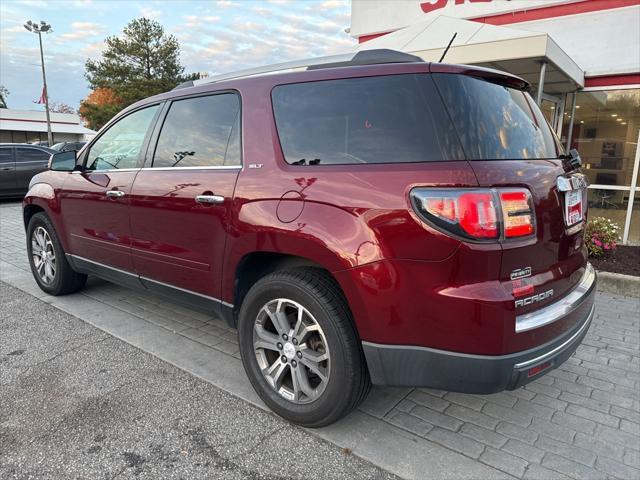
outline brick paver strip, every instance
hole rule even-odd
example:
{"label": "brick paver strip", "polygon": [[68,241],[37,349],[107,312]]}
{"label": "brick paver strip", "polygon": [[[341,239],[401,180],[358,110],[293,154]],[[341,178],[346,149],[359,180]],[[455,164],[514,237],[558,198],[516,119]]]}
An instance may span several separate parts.
{"label": "brick paver strip", "polygon": [[[417,435],[514,477],[526,479],[573,478],[580,479],[613,477],[627,479],[640,479],[640,299],[598,292],[594,322],[582,345],[572,357],[558,369],[520,390],[484,396],[454,393],[425,389],[408,389],[406,395],[389,395],[389,405],[364,406],[360,409],[406,431],[408,435]],[[231,356],[239,358],[235,331],[219,320],[160,299],[152,295],[133,291],[108,283],[103,283],[89,293],[94,299]],[[29,268],[25,252],[25,239],[19,204],[0,203],[0,260],[28,272]]]}

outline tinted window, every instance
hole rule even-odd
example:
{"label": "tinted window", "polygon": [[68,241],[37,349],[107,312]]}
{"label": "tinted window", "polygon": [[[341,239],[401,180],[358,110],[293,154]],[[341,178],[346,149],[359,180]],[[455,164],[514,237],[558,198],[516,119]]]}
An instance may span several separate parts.
{"label": "tinted window", "polygon": [[47,162],[51,154],[48,152],[39,149],[33,148],[26,148],[16,147],[16,162]]}
{"label": "tinted window", "polygon": [[0,148],[0,163],[9,163],[9,162],[13,163],[12,147],[4,147],[4,148]]}
{"label": "tinted window", "polygon": [[526,93],[465,75],[447,74],[434,74],[433,76],[457,129],[468,159],[530,159],[557,158],[561,149],[553,133],[533,99]]}
{"label": "tinted window", "polygon": [[142,149],[147,131],[159,106],[155,105],[132,113],[119,120],[103,134],[98,139],[91,147],[87,161],[87,168],[93,170],[135,168],[140,158],[144,153]]}
{"label": "tinted window", "polygon": [[428,74],[410,74],[323,81],[279,86],[274,89],[272,97],[278,132],[286,161],[291,164],[306,165],[414,162],[437,161],[463,158],[463,154],[431,79]]}
{"label": "tinted window", "polygon": [[153,167],[198,167],[232,165],[240,165],[240,153],[239,118],[240,104],[238,96],[234,94],[219,94],[210,96],[193,98],[175,101],[171,105],[161,130],[153,161]]}

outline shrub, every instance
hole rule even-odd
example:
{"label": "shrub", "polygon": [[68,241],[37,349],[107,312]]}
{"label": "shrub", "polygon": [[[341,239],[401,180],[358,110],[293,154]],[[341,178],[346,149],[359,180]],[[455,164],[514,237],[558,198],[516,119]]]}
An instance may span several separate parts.
{"label": "shrub", "polygon": [[588,222],[585,234],[585,242],[588,250],[589,256],[598,257],[615,250],[618,241],[620,241],[619,231],[619,227],[616,223],[605,217],[595,217]]}

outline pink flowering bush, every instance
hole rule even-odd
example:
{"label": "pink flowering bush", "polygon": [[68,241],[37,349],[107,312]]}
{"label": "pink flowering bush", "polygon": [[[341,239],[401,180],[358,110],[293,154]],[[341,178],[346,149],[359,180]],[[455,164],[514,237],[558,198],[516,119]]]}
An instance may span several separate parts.
{"label": "pink flowering bush", "polygon": [[617,243],[620,239],[619,232],[619,226],[609,219],[602,217],[595,217],[589,221],[585,233],[585,243],[588,250],[589,256],[598,257],[615,250]]}

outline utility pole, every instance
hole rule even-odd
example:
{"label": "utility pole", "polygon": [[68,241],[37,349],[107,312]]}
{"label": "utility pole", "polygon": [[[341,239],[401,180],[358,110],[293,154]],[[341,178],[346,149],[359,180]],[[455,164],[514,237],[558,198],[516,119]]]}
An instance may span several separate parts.
{"label": "utility pole", "polygon": [[38,24],[29,20],[24,25],[25,29],[33,33],[37,33],[39,38],[39,42],[41,62],[43,82],[46,116],[47,125],[48,143],[49,148],[53,145],[53,139],[51,127],[48,92],[46,80],[46,76],[43,52],[42,39],[41,37],[42,33],[51,33],[51,25],[50,25],[43,21]]}

